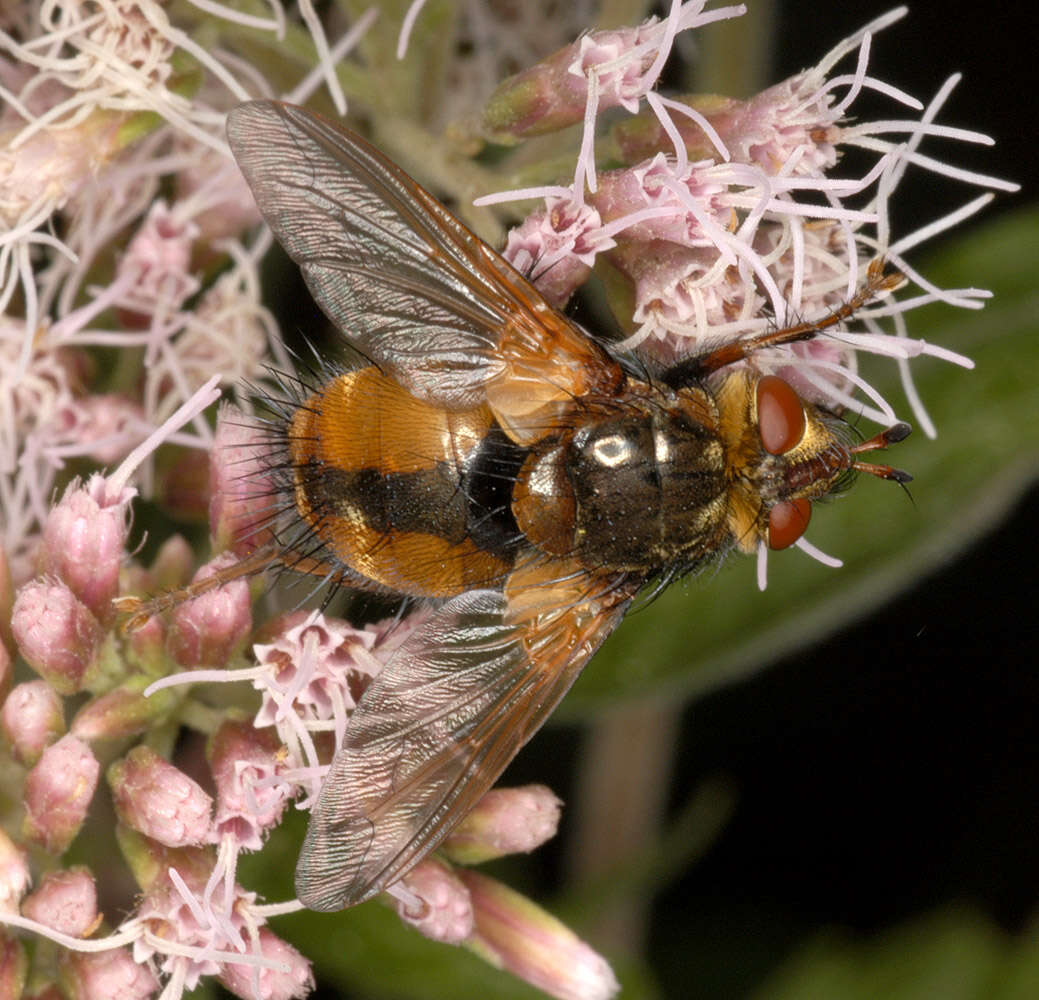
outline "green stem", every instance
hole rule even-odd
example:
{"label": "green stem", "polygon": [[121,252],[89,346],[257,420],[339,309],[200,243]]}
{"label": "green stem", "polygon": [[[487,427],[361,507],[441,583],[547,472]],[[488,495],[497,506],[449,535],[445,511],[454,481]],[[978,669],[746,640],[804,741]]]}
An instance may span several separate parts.
{"label": "green stem", "polygon": [[[585,886],[624,864],[647,843],[657,841],[671,778],[674,742],[678,725],[678,710],[661,702],[632,703],[605,716],[587,732],[578,776],[575,829],[570,845],[569,869],[572,882]],[[645,941],[650,902],[649,894],[621,892],[597,911],[596,920],[587,932],[598,947],[615,954],[639,954]]]}

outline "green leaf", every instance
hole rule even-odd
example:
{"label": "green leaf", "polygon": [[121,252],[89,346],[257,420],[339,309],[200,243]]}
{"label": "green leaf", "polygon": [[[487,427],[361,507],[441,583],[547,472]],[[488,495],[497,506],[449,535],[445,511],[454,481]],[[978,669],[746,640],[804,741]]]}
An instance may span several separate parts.
{"label": "green leaf", "polygon": [[[890,460],[913,473],[912,503],[893,485],[863,476],[849,494],[817,508],[808,536],[815,545],[844,561],[843,569],[828,569],[795,550],[771,554],[766,593],[756,590],[754,559],[733,556],[721,571],[711,570],[672,588],[646,609],[633,613],[602,649],[563,704],[560,718],[578,719],[626,696],[668,696],[679,699],[756,671],[858,619],[952,557],[1002,518],[1039,470],[1039,296],[1033,271],[1039,255],[1039,211],[1033,209],[1006,216],[949,246],[922,270],[941,286],[992,288],[995,297],[979,312],[932,305],[909,314],[910,334],[966,354],[977,363],[973,372],[927,357],[913,363],[914,378],[940,433],[935,441],[918,432],[895,449]],[[879,361],[865,373],[895,404],[902,398],[893,365]]]}
{"label": "green leaf", "polygon": [[1022,1000],[1039,995],[1039,938],[1033,930],[1015,938],[1003,934],[980,916],[966,911],[950,911],[933,914],[869,940],[854,941],[830,931],[796,953],[753,996],[754,1000],[871,1000],[880,996],[888,1000]]}

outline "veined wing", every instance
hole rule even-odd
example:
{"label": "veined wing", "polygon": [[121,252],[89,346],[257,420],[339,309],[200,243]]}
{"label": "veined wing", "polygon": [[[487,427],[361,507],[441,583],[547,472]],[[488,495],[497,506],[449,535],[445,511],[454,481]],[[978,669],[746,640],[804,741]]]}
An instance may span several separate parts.
{"label": "veined wing", "polygon": [[360,136],[331,124],[301,107],[269,101],[254,101],[237,106],[228,116],[227,134],[233,153],[275,235],[299,266],[317,302],[346,337],[415,396],[455,409],[483,403],[487,386],[495,385],[490,404],[505,408],[505,426],[524,420],[531,397],[561,400],[611,388],[623,380],[619,368],[601,347],[546,302],[528,281],[449,213],[432,196]]}
{"label": "veined wing", "polygon": [[638,585],[627,577],[594,577],[582,572],[549,581],[548,563],[517,571],[505,594],[493,590],[471,591],[452,600],[409,637],[372,684],[354,713],[312,815],[295,876],[298,896],[312,910],[336,910],[367,900],[402,877],[440,842],[479,800],[567,691],[586,662],[621,619]]}

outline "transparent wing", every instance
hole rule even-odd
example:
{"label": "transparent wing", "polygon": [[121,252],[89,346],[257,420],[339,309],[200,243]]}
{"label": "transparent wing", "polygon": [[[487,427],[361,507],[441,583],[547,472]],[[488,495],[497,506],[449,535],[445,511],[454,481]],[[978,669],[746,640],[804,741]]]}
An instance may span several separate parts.
{"label": "transparent wing", "polygon": [[313,813],[295,874],[298,897],[313,910],[337,910],[368,899],[402,877],[444,838],[483,795],[567,691],[585,663],[623,616],[636,587],[625,580],[600,580],[583,574],[542,592],[541,599],[516,609],[500,591],[471,591],[450,601],[406,641],[372,684],[353,715]]}
{"label": "transparent wing", "polygon": [[333,322],[363,352],[417,397],[457,408],[480,404],[488,383],[539,376],[571,398],[589,390],[589,377],[617,381],[620,371],[597,344],[545,302],[531,284],[459,222],[426,191],[363,139],[296,106],[257,100],[237,107],[228,115],[227,134],[231,148],[265,218],[290,256],[298,263],[315,298]]}

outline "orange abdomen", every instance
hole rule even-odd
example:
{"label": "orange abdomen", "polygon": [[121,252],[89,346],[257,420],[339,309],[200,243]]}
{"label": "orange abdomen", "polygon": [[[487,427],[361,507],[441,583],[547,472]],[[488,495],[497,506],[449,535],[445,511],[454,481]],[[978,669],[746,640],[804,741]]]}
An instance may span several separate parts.
{"label": "orange abdomen", "polygon": [[296,508],[323,548],[314,556],[326,571],[340,563],[355,576],[392,591],[414,596],[441,597],[499,583],[512,566],[520,539],[510,512],[512,481],[524,454],[503,435],[487,406],[452,412],[419,401],[373,366],[339,375],[299,407],[289,427],[289,454],[294,470]]}

